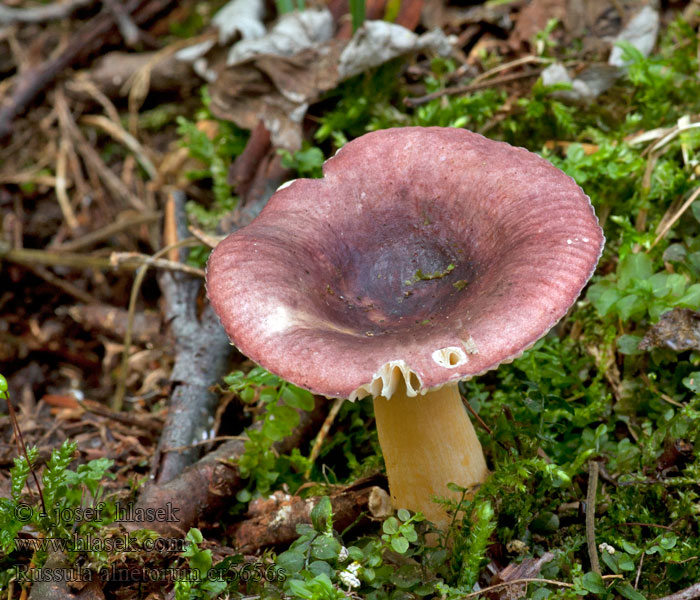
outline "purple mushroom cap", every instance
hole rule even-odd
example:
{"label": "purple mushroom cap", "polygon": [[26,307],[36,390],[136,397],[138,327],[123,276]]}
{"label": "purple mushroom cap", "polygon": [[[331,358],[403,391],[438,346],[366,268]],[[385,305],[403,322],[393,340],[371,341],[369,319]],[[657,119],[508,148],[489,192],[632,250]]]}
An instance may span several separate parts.
{"label": "purple mushroom cap", "polygon": [[299,179],[284,186],[273,195],[263,212],[249,225],[224,239],[212,253],[207,270],[207,292],[231,340],[246,355],[272,372],[301,387],[331,397],[392,396],[398,371],[404,375],[409,397],[480,374],[520,355],[562,318],[594,271],[605,240],[588,198],[574,180],[537,155],[462,129],[409,127],[375,131],[348,143],[323,165],[323,179]]}

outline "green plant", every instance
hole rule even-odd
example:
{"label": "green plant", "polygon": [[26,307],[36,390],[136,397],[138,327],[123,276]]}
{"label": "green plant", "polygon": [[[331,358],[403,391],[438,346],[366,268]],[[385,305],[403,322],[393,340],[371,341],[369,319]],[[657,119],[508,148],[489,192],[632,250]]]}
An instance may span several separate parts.
{"label": "green plant", "polygon": [[255,367],[245,375],[241,370],[226,376],[225,381],[231,391],[236,392],[245,403],[258,405],[262,412],[256,419],[257,425],[246,430],[247,439],[244,454],[238,458],[237,462],[241,476],[250,480],[248,486],[237,494],[238,501],[246,502],[252,498],[254,494],[267,494],[273,486],[283,481],[294,486],[300,484],[300,477],[293,475],[293,471],[302,472],[308,467],[308,461],[297,449],[290,455],[278,455],[273,449],[273,444],[290,435],[299,422],[298,410],[312,410],[314,405],[313,395],[271,374],[260,367]]}

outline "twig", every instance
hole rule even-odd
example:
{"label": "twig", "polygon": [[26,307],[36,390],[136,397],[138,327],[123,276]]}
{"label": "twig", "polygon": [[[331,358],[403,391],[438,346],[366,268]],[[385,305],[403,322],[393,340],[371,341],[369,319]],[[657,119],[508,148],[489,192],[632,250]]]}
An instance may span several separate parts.
{"label": "twig", "polygon": [[81,118],[81,122],[101,128],[114,139],[128,148],[134,155],[152,180],[157,178],[157,170],[153,163],[147,155],[146,151],[139,141],[124,129],[119,122],[115,122],[104,116],[100,115],[86,115]]}
{"label": "twig", "polygon": [[217,236],[211,235],[207,233],[193,225],[189,225],[188,229],[192,235],[198,239],[205,245],[212,249],[216,247],[226,236]]}
{"label": "twig", "polygon": [[460,396],[464,405],[470,413],[487,433],[488,435],[492,435],[492,431],[491,429],[471,406],[466,398],[460,394]]}
{"label": "twig", "polygon": [[23,454],[24,456],[35,483],[44,514],[48,514],[44,500],[41,486],[33,466],[28,456],[26,444],[23,438],[14,407],[11,401],[9,392],[4,392],[0,397],[4,396],[7,404],[11,423],[14,431],[18,454],[19,455]]}
{"label": "twig", "polygon": [[309,466],[304,474],[304,478],[307,479],[310,477],[312,467],[319,454],[322,445],[344,401],[344,398],[337,398],[334,402],[328,415],[324,421],[314,442],[309,458]]}
{"label": "twig", "polygon": [[696,583],[688,588],[667,596],[659,598],[655,600],[695,600],[700,597],[700,583]]}
{"label": "twig", "polygon": [[[279,491],[268,498],[261,498],[254,501],[249,505],[247,519],[233,526],[233,546],[244,553],[257,553],[261,548],[287,546],[298,537],[297,526],[301,524],[311,524],[310,513],[320,498],[304,498]],[[334,528],[338,531],[346,531],[351,527],[363,522],[367,524],[371,517],[382,520],[393,512],[389,495],[383,488],[371,484],[371,479],[366,482],[351,486],[329,495],[334,519]]]}
{"label": "twig", "polygon": [[537,69],[521,73],[510,74],[494,78],[474,84],[450,88],[443,89],[421,97],[409,98],[404,98],[404,104],[409,107],[416,107],[427,103],[434,99],[449,95],[458,95],[465,94],[482,89],[521,79],[532,77],[539,76],[541,69]]}
{"label": "twig", "polygon": [[62,139],[60,143],[56,163],[56,182],[55,187],[56,197],[60,208],[67,225],[72,231],[78,227],[78,222],[72,207],[66,190],[67,186],[66,174],[68,147],[68,140]]}
{"label": "twig", "polygon": [[634,589],[638,589],[638,585],[640,577],[642,570],[644,559],[646,553],[643,551],[641,555],[640,560],[637,571],[634,584]]}
{"label": "twig", "polygon": [[[210,388],[226,374],[232,349],[227,336],[211,306],[207,303],[203,310],[199,310],[197,300],[202,288],[202,279],[185,273],[164,271],[159,273],[158,280],[165,302],[165,315],[174,339],[175,351],[175,360],[170,376],[172,387],[166,420],[151,468],[156,484],[164,484],[176,477],[199,457],[199,448],[195,447],[179,452],[170,451],[174,447],[186,446],[203,439],[205,433],[212,429],[212,419],[220,396]],[[185,209],[186,195],[180,191],[173,191],[170,195],[173,201],[175,233],[179,239],[188,238],[187,217]],[[180,250],[180,260],[186,260],[185,251]]]}
{"label": "twig", "polygon": [[105,4],[114,17],[120,32],[124,40],[128,46],[133,48],[138,42],[141,37],[141,32],[132,20],[129,15],[125,10],[121,3],[115,0],[104,0]]}
{"label": "twig", "polygon": [[540,57],[532,55],[528,55],[495,67],[477,76],[471,81],[469,85],[475,85],[489,78],[497,73],[516,67],[531,63],[546,64],[550,64],[554,61],[550,59]]}
{"label": "twig", "polygon": [[[128,370],[128,361],[132,339],[135,310],[140,288],[149,266],[160,266],[160,262],[172,265],[187,266],[158,258],[158,257],[167,254],[171,249],[193,244],[193,238],[188,238],[170,246],[166,246],[151,257],[143,255],[136,255],[143,259],[137,271],[132,287],[128,310],[127,327],[124,338],[121,368],[112,402],[112,409],[117,412],[121,410],[126,389],[126,381]],[[125,254],[125,259],[133,259],[135,253],[112,253],[110,261],[114,260],[116,265]]]}
{"label": "twig", "polygon": [[[112,252],[110,256],[110,262],[114,267],[124,263],[136,262],[139,267],[144,266],[149,266],[171,271],[183,272],[203,279],[205,276],[205,270],[185,264],[157,257],[162,255],[160,251],[152,256],[135,252]],[[188,238],[185,244],[179,242],[175,245],[168,246],[168,248],[174,247],[178,248],[187,245],[195,245],[193,238]],[[199,239],[195,242],[199,245]]]}
{"label": "twig", "polygon": [[162,428],[162,421],[156,417],[152,416],[148,417],[141,417],[134,414],[114,411],[99,403],[85,400],[78,403],[84,410],[125,424],[130,426],[134,426],[152,433],[159,433]]}
{"label": "twig", "polygon": [[94,4],[95,0],[67,0],[61,3],[57,2],[52,4],[28,8],[16,8],[0,5],[0,24],[25,23],[38,23],[65,18],[69,16],[80,7]]}
{"label": "twig", "polygon": [[596,499],[599,470],[599,463],[595,460],[589,460],[589,475],[586,502],[586,512],[585,519],[587,546],[591,565],[591,571],[598,574],[601,573],[595,536],[595,517]]}
{"label": "twig", "polygon": [[[700,195],[700,185],[690,196],[677,211],[663,226],[658,232],[656,238],[647,252],[651,250],[667,233],[676,222]],[[665,220],[665,218],[661,220]]]}
{"label": "twig", "polygon": [[667,530],[673,532],[677,531],[674,528],[666,525],[650,523],[636,522],[624,522],[617,525],[618,526],[638,526],[643,527],[658,528]]}
{"label": "twig", "polygon": [[55,275],[44,267],[35,265],[28,265],[28,268],[41,278],[82,302],[86,304],[96,303],[97,299],[93,296],[69,282]]}
{"label": "twig", "polygon": [[98,153],[88,142],[77,126],[70,112],[63,90],[58,88],[55,93],[55,106],[62,126],[76,143],[83,158],[89,164],[113,195],[121,198],[138,210],[146,211],[147,207],[106,165]]}
{"label": "twig", "polygon": [[[79,269],[115,270],[115,266],[111,264],[108,258],[72,253],[60,253],[55,251],[21,248],[12,248],[0,242],[0,259],[32,267],[37,265],[50,266],[60,266]],[[126,263],[117,265],[118,269],[134,271],[138,265]]]}
{"label": "twig", "polygon": [[[461,597],[465,599],[477,597],[487,592],[502,588],[520,584],[535,583],[543,583],[561,587],[574,588],[573,584],[562,582],[555,580],[540,578],[522,578],[485,587],[478,591],[469,593]],[[606,575],[601,577],[603,580],[614,579],[622,579],[623,575]],[[687,600],[685,599],[674,599],[673,600]],[[668,599],[658,599],[661,600],[670,600]]]}
{"label": "twig", "polygon": [[65,242],[60,245],[55,247],[54,249],[61,252],[75,251],[95,244],[115,235],[123,231],[133,229],[141,225],[148,224],[158,221],[161,216],[160,212],[147,212],[145,213],[138,213],[133,216],[122,219],[98,229],[76,239]]}
{"label": "twig", "polygon": [[[11,132],[13,119],[25,110],[38,94],[42,91],[61,73],[83,55],[93,52],[101,45],[103,39],[115,26],[114,16],[108,11],[102,11],[76,32],[68,46],[54,58],[40,63],[39,67],[24,72],[17,80],[12,94],[0,111],[0,140]],[[133,15],[134,21],[138,24],[149,19],[155,14],[164,10],[173,4],[173,0],[130,0],[123,6],[127,14]]]}

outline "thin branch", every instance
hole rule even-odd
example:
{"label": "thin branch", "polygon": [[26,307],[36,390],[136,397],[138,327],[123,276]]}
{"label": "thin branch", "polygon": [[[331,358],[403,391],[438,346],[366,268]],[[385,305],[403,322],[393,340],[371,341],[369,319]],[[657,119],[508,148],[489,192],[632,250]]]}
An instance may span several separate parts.
{"label": "thin branch", "polygon": [[664,237],[675,223],[700,195],[700,185],[683,204],[678,210],[663,226],[658,232],[656,238],[649,249],[650,250]]}
{"label": "thin branch", "polygon": [[[186,273],[203,279],[205,276],[205,270],[185,264],[157,257],[162,256],[160,251],[152,256],[135,252],[112,252],[110,256],[110,262],[113,266],[117,266],[123,263],[136,263],[138,267],[145,266],[154,267],[166,270]],[[185,245],[194,245],[193,238],[188,238]],[[168,247],[181,247],[182,243],[178,241],[177,245],[172,245]],[[195,242],[199,245],[199,239]]]}
{"label": "thin branch", "polygon": [[317,458],[323,443],[344,401],[344,398],[337,398],[334,402],[329,413],[319,431],[312,448],[309,459],[309,467],[304,475],[305,479],[309,478],[313,464]]}
{"label": "thin branch", "polygon": [[522,79],[539,76],[541,69],[537,69],[526,72],[505,75],[477,83],[473,83],[469,85],[443,89],[421,97],[409,98],[404,98],[404,104],[409,107],[416,107],[427,103],[434,99],[449,95],[461,95],[482,89]]}
{"label": "thin branch", "polygon": [[599,471],[599,463],[595,460],[589,460],[589,475],[586,502],[586,512],[585,519],[587,546],[591,565],[591,571],[598,574],[601,573],[595,536],[595,515],[597,488]]}
{"label": "thin branch", "polygon": [[[187,238],[163,248],[152,256],[140,255],[136,253],[112,253],[110,259],[117,263],[121,258],[132,260],[135,254],[142,259],[141,265],[138,269],[132,287],[128,310],[127,327],[124,340],[121,367],[116,390],[112,402],[112,409],[117,412],[121,410],[126,390],[126,381],[128,370],[128,360],[131,346],[136,304],[141,286],[149,266],[158,266],[162,263],[166,263],[171,266],[187,267],[188,266],[158,258],[168,253],[171,249],[191,245],[196,241],[192,238]],[[196,269],[203,277],[201,270]]]}
{"label": "thin branch", "polygon": [[[572,588],[575,586],[569,583],[543,578],[521,578],[506,582],[496,584],[483,588],[479,591],[466,594],[461,597],[465,599],[472,598],[483,595],[487,592],[515,585],[533,583],[543,583],[563,587]],[[614,579],[622,579],[623,575],[606,575],[601,577],[603,580]],[[660,599],[658,600],[690,600],[692,599],[680,598],[672,598],[668,598]]]}
{"label": "thin branch", "polygon": [[492,431],[490,427],[486,424],[476,411],[473,409],[468,401],[464,396],[460,394],[460,396],[464,405],[470,413],[487,433],[488,435],[492,435]]}
{"label": "thin branch", "polygon": [[62,3],[57,3],[29,8],[16,8],[0,5],[0,23],[5,25],[15,23],[39,23],[66,18],[82,6],[88,6],[94,4],[96,0],[68,0]]}
{"label": "thin branch", "polygon": [[54,249],[61,252],[70,251],[75,251],[97,243],[102,241],[124,231],[133,229],[141,225],[150,224],[159,220],[161,216],[161,212],[147,213],[138,213],[130,217],[126,217],[80,237],[63,243]]}
{"label": "thin branch", "polygon": [[688,588],[667,596],[656,599],[659,600],[695,600],[700,598],[700,583],[696,583]]}

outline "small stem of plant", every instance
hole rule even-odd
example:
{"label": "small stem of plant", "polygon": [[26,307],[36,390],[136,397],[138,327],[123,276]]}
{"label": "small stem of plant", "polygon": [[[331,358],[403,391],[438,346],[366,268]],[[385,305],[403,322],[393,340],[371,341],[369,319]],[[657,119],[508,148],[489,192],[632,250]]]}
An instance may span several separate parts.
{"label": "small stem of plant", "polygon": [[26,447],[13,405],[11,403],[9,391],[4,393],[8,408],[10,419],[15,435],[15,439],[17,446],[18,454],[23,454],[36,485],[39,497],[42,507],[43,514],[48,514],[46,508],[41,487],[37,476],[33,466],[29,458]]}
{"label": "small stem of plant", "polygon": [[357,31],[362,25],[365,19],[365,0],[350,0],[350,9],[352,20],[352,26],[353,32]]}
{"label": "small stem of plant", "polygon": [[117,386],[112,402],[112,409],[117,412],[121,411],[126,390],[126,381],[128,370],[128,362],[129,354],[132,338],[133,326],[136,304],[141,285],[148,269],[158,259],[168,253],[171,249],[195,245],[200,242],[195,238],[190,237],[164,247],[152,256],[150,261],[143,264],[138,268],[132,287],[129,304],[128,312],[127,327],[124,339],[124,348],[122,354],[122,361]]}
{"label": "small stem of plant", "polygon": [[597,487],[599,472],[599,464],[595,459],[589,462],[589,475],[586,502],[586,519],[585,517],[587,545],[591,566],[591,571],[598,574],[601,573],[595,537],[595,515]]}
{"label": "small stem of plant", "polygon": [[304,475],[304,479],[309,479],[313,465],[320,452],[321,447],[344,401],[344,398],[337,398],[334,402],[328,415],[324,421],[314,442],[309,458],[309,466]]}

